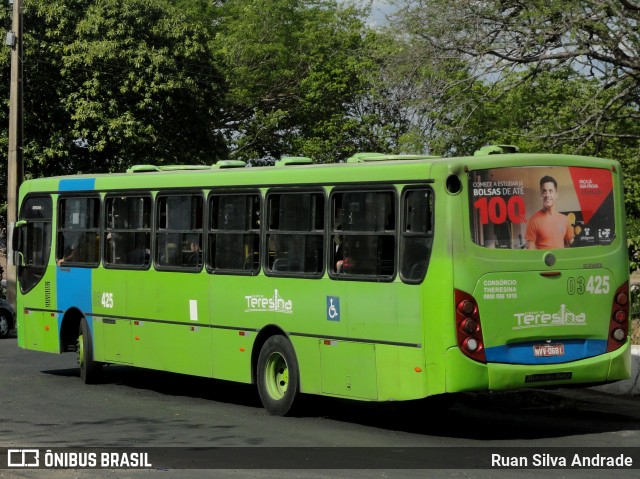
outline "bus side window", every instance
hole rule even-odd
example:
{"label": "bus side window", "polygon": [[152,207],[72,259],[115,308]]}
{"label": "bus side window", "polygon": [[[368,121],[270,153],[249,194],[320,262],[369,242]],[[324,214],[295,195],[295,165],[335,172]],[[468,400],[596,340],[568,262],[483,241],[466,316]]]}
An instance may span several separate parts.
{"label": "bus side window", "polygon": [[331,259],[331,274],[343,278],[351,277],[365,279],[371,278],[376,280],[380,278],[391,279],[395,273],[395,249],[396,227],[395,194],[391,191],[350,191],[346,192],[337,192],[332,195],[332,219],[331,232],[332,238]]}
{"label": "bus side window", "polygon": [[267,272],[274,274],[295,275],[307,277],[319,277],[323,274],[324,254],[324,194],[319,192],[284,192],[280,193],[270,192],[267,197],[268,213],[267,243],[268,247],[267,265]]}
{"label": "bus side window", "polygon": [[106,197],[105,202],[104,263],[106,267],[123,268],[146,268],[150,265],[151,231],[150,221],[151,217],[151,196],[122,196],[120,197]]}
{"label": "bus side window", "polygon": [[172,196],[158,196],[157,201],[156,241],[155,259],[158,269],[185,270],[197,271],[201,269],[203,264],[202,248],[203,240],[203,199],[201,195],[195,194],[191,195],[184,194]]}
{"label": "bus side window", "polygon": [[403,280],[409,283],[419,283],[424,279],[427,269],[433,238],[433,206],[432,189],[426,188],[413,188],[405,190],[403,201],[404,210],[401,241],[401,264],[400,273]]}
{"label": "bus side window", "polygon": [[100,199],[96,197],[77,197],[64,197],[59,200],[58,211],[57,253],[56,258],[58,266],[72,266],[95,267],[100,263],[99,233]]}
{"label": "bus side window", "polygon": [[246,194],[230,193],[219,195],[212,195],[209,199],[208,266],[211,271],[223,273],[248,273],[255,274],[259,271],[260,233],[260,195],[256,193]]}

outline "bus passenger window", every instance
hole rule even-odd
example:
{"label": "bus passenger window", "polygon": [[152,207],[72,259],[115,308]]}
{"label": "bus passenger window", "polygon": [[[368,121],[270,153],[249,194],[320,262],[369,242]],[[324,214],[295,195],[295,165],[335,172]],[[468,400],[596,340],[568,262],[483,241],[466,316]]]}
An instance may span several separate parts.
{"label": "bus passenger window", "polygon": [[214,272],[221,273],[255,274],[259,271],[260,231],[260,195],[256,193],[247,194],[231,193],[232,194],[212,195],[209,200],[209,217],[208,248],[209,254],[207,267]]}
{"label": "bus passenger window", "polygon": [[149,266],[150,262],[151,236],[151,196],[120,196],[118,197],[106,197],[105,202],[104,263],[106,267],[121,268],[136,268],[143,269]]}
{"label": "bus passenger window", "polygon": [[158,269],[176,269],[196,271],[201,269],[203,263],[202,250],[203,224],[203,199],[201,195],[178,195],[174,196],[158,196],[157,203],[156,243],[155,259]]}
{"label": "bus passenger window", "polygon": [[72,197],[59,199],[58,212],[58,226],[56,262],[58,266],[85,266],[96,267],[100,262],[99,235],[100,198]]}
{"label": "bus passenger window", "polygon": [[274,274],[294,275],[308,277],[320,277],[323,271],[324,255],[324,195],[320,193],[313,193],[283,192],[281,193],[269,193],[267,199],[269,220],[267,231],[268,252],[267,263],[267,272]]}
{"label": "bus passenger window", "polygon": [[433,238],[433,208],[432,189],[426,188],[413,188],[405,190],[403,205],[404,211],[401,242],[401,264],[400,273],[403,280],[408,283],[417,283],[422,281],[426,274]]}
{"label": "bus passenger window", "polygon": [[334,277],[362,279],[373,278],[384,278],[391,279],[395,273],[395,245],[396,225],[395,196],[392,191],[359,191],[357,192],[335,192],[332,197],[332,222],[331,272]]}

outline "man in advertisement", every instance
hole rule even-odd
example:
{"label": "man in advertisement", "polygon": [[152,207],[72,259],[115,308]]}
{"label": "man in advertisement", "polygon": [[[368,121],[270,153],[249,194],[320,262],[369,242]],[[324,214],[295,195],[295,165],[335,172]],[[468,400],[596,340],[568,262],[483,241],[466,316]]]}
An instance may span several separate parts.
{"label": "man in advertisement", "polygon": [[553,249],[567,247],[573,243],[574,239],[574,231],[567,216],[559,212],[556,205],[558,197],[557,188],[557,182],[552,176],[543,176],[540,181],[540,194],[542,201],[542,209],[538,211],[529,218],[525,234],[528,249]]}

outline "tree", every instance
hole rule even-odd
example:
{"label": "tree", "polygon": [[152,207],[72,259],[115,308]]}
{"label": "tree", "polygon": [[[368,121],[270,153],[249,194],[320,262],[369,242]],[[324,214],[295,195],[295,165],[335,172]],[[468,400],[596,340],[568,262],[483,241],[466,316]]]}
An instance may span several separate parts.
{"label": "tree", "polygon": [[25,40],[25,156],[28,172],[33,175],[122,170],[133,163],[212,162],[226,155],[226,147],[219,129],[223,106],[224,80],[212,64],[208,30],[198,23],[191,22],[163,0],[64,0],[58,1],[32,0],[26,2],[25,21],[27,34]]}
{"label": "tree", "polygon": [[[448,59],[453,55],[469,63],[470,79],[491,83],[496,88],[509,72],[526,70],[532,76],[545,71],[570,68],[586,78],[598,80],[599,87],[592,100],[584,105],[591,111],[563,130],[554,132],[558,136],[565,134],[568,140],[580,147],[595,138],[613,138],[636,141],[640,140],[640,130],[611,130],[610,123],[620,121],[622,109],[627,120],[640,119],[640,101],[637,92],[640,87],[640,4],[631,0],[535,0],[527,2],[512,0],[493,2],[482,0],[397,0],[396,4],[398,8],[397,21],[401,29],[415,39],[417,47],[441,59]],[[605,95],[608,100],[603,103],[599,100]],[[582,131],[581,137],[577,139],[576,131]]]}
{"label": "tree", "polygon": [[279,157],[286,154],[307,155],[323,161],[334,161],[358,150],[385,148],[384,142],[373,131],[371,124],[375,119],[361,102],[368,92],[367,72],[375,66],[369,52],[371,33],[364,23],[364,12],[348,5],[339,5],[335,0],[258,0],[254,1],[230,0],[222,6],[216,49],[230,85],[227,119],[228,135],[235,145],[234,156],[241,159]]}
{"label": "tree", "polygon": [[[589,136],[590,129],[583,120],[604,108],[615,92],[609,91],[601,92],[599,80],[586,78],[570,68],[559,68],[548,72],[539,72],[532,76],[528,70],[508,74],[501,81],[509,88],[497,89],[492,85],[477,81],[473,89],[464,89],[465,100],[456,103],[458,110],[450,125],[440,121],[439,132],[440,148],[446,151],[453,150],[470,152],[487,143],[515,143],[523,152],[551,152],[621,158],[634,157],[635,141],[592,136],[588,142],[583,140]],[[601,125],[601,131],[614,133],[625,126],[619,121],[608,120]],[[621,108],[620,115],[627,118],[628,112]]]}

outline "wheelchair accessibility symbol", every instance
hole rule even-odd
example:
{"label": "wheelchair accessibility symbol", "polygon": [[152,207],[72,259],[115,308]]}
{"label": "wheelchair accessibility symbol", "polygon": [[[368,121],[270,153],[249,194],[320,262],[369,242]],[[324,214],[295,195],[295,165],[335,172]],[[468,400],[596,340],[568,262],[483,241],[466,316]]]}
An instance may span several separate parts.
{"label": "wheelchair accessibility symbol", "polygon": [[327,296],[327,320],[332,321],[340,321],[340,302],[339,297],[331,296]]}

